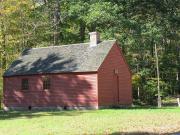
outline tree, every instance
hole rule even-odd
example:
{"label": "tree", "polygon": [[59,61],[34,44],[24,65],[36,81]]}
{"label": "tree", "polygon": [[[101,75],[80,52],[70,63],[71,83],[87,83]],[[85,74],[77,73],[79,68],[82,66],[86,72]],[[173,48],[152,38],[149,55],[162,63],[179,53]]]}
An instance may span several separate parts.
{"label": "tree", "polygon": [[157,86],[158,96],[157,100],[158,98],[157,102],[158,100],[158,107],[159,107],[163,106],[161,104],[161,99],[160,86],[160,77],[159,73],[160,75],[159,70],[159,59],[158,58],[157,47],[155,43],[155,52],[156,62],[157,76]]}

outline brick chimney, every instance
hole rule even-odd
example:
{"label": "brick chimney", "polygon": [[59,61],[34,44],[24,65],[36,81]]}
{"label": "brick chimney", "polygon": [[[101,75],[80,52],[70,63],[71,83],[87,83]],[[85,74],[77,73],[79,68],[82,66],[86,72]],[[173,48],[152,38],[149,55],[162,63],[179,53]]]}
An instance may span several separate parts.
{"label": "brick chimney", "polygon": [[97,45],[100,41],[100,36],[98,32],[91,32],[89,33],[90,37],[90,47],[92,47],[97,46]]}

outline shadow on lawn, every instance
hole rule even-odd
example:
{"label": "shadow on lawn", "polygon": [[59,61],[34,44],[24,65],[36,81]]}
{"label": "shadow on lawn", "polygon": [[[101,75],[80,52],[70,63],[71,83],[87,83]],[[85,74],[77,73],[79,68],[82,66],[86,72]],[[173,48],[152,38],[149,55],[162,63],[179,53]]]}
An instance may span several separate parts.
{"label": "shadow on lawn", "polygon": [[14,119],[17,118],[35,118],[43,116],[78,116],[88,111],[9,111],[7,112],[0,110],[0,120]]}
{"label": "shadow on lawn", "polygon": [[110,135],[180,135],[180,130],[179,132],[175,132],[165,133],[160,133],[146,132],[117,132],[109,134]]}
{"label": "shadow on lawn", "polygon": [[[78,116],[84,113],[92,113],[97,111],[91,110],[92,111],[88,110],[74,110],[76,111],[70,110],[63,111],[55,110],[41,110],[41,111],[39,110],[35,111],[37,110],[31,111],[6,111],[8,112],[1,110],[0,111],[0,120],[2,120],[18,118],[22,117],[23,118],[34,118],[44,116]],[[117,107],[107,108],[107,110],[112,109],[117,110],[115,109],[120,110],[133,110],[146,109],[144,110],[149,109],[161,109],[159,110],[168,109],[177,109],[174,107],[166,107],[160,108],[154,107],[150,106],[152,107],[125,107],[127,108]],[[99,110],[103,110],[105,109],[101,109]],[[116,134],[115,132],[114,134]]]}

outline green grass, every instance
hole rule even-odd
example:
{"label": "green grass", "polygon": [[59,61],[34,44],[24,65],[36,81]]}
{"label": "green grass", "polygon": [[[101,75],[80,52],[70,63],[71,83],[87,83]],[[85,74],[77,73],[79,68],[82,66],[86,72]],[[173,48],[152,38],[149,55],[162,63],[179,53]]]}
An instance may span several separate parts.
{"label": "green grass", "polygon": [[18,112],[14,111],[10,112],[6,112],[0,111],[0,135],[47,135],[80,134],[111,134],[113,135],[125,133],[130,134],[143,134],[148,133],[152,134],[167,133],[171,133],[180,132],[180,108],[167,108],[159,109],[153,108],[149,109],[145,108],[141,108],[137,109],[107,109],[99,110],[77,111],[48,111],[34,112],[36,111],[28,112]]}

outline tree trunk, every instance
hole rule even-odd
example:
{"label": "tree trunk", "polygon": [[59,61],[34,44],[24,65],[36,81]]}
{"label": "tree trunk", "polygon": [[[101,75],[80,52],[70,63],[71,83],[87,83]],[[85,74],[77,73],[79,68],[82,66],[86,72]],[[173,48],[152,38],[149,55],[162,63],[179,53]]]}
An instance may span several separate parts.
{"label": "tree trunk", "polygon": [[80,41],[83,42],[84,42],[85,38],[85,27],[86,29],[84,22],[80,22],[80,28],[79,33],[80,31],[79,35],[80,33]]}
{"label": "tree trunk", "polygon": [[177,99],[178,107],[180,107],[180,98],[178,97]]}
{"label": "tree trunk", "polygon": [[60,0],[43,0],[44,4],[47,6],[49,15],[49,22],[50,26],[48,27],[52,27],[52,31],[51,30],[50,28],[51,33],[52,32],[50,38],[50,39],[53,43],[53,45],[57,45],[59,43],[60,27],[61,22],[60,13],[61,13],[60,10],[61,12],[60,7]]}
{"label": "tree trunk", "polygon": [[157,75],[157,79],[158,83],[157,81],[158,85],[157,83],[158,96],[157,103],[158,103],[158,107],[160,107],[162,106],[161,103],[162,105],[161,101],[160,88],[160,84],[159,71],[159,61],[157,51],[157,47],[155,43],[155,50],[156,64]]}
{"label": "tree trunk", "polygon": [[[140,89],[138,85],[137,92],[138,100],[140,97]],[[137,64],[137,74],[139,71],[139,64]],[[139,83],[138,84],[139,86]]]}
{"label": "tree trunk", "polygon": [[179,82],[179,73],[177,71],[176,75],[177,87],[177,93],[176,91],[177,97],[177,102],[179,108],[180,106],[180,90],[179,85],[180,87]]}
{"label": "tree trunk", "polygon": [[139,85],[137,89],[138,91],[138,100],[140,97],[140,90]]}
{"label": "tree trunk", "polygon": [[54,11],[53,16],[53,27],[54,25],[53,37],[54,41],[53,44],[56,45],[60,42],[58,42],[59,40],[59,35],[60,31],[59,33],[60,19],[60,1],[59,0],[55,0],[54,5],[54,9],[53,13]]}

